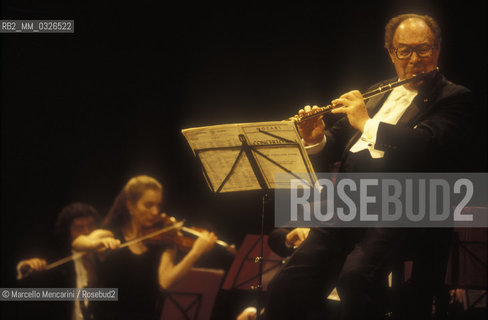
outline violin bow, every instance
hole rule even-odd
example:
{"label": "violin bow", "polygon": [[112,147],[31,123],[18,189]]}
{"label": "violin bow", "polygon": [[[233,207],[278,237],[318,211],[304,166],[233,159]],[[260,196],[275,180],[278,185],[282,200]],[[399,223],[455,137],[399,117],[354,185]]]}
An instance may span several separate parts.
{"label": "violin bow", "polygon": [[[168,232],[172,230],[182,228],[185,221],[181,221],[173,224],[170,226],[161,229],[143,236],[133,239],[122,244],[116,249],[112,250],[113,251],[120,249],[150,238],[154,237],[163,233]],[[43,270],[46,271],[52,269],[69,262],[73,260],[78,259],[82,257],[89,252],[75,252],[74,254],[61,259],[51,263],[47,265]],[[21,280],[31,274],[33,270],[30,268],[26,271],[22,272],[20,269],[17,272],[17,280]]]}

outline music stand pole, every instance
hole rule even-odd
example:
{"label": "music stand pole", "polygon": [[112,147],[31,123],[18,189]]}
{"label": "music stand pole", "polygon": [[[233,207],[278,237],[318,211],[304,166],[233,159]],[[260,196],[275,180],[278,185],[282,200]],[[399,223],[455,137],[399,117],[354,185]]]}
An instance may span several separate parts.
{"label": "music stand pole", "polygon": [[264,251],[264,222],[266,202],[270,200],[269,190],[265,191],[262,197],[262,204],[261,221],[260,244],[260,256],[256,258],[255,262],[259,262],[258,280],[258,284],[257,288],[258,290],[257,308],[257,320],[261,320],[261,311],[264,306],[264,298],[262,280],[263,273]]}
{"label": "music stand pole", "polygon": [[259,320],[262,318],[260,312],[264,304],[263,301],[264,299],[262,281],[263,270],[264,250],[264,226],[265,204],[268,199],[269,201],[269,189],[267,185],[263,175],[257,162],[252,152],[252,147],[248,144],[246,139],[244,135],[240,134],[239,138],[242,144],[242,149],[246,155],[250,163],[252,169],[264,193],[262,197],[261,227],[260,238],[260,256],[255,258],[255,262],[259,264],[257,292],[258,297],[257,302],[257,320]]}

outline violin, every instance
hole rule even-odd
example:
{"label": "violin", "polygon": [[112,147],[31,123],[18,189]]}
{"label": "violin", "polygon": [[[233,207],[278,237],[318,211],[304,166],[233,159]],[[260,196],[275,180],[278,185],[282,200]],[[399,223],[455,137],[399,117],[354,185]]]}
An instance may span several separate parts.
{"label": "violin", "polygon": [[[195,241],[199,237],[205,232],[210,232],[204,229],[195,227],[187,227],[183,226],[184,221],[178,221],[173,217],[169,217],[162,214],[156,222],[150,228],[143,228],[143,235],[150,234],[162,228],[167,228],[179,224],[182,226],[163,233],[148,238],[143,242],[148,245],[175,245],[180,250],[184,252],[190,251]],[[236,254],[236,250],[235,245],[231,245],[221,240],[217,240],[216,244],[220,246],[230,253],[234,255]]]}

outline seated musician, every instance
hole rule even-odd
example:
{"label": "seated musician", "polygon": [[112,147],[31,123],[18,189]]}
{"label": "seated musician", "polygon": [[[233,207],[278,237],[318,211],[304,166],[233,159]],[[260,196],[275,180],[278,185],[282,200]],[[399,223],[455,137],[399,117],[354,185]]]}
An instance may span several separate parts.
{"label": "seated musician", "polygon": [[[104,256],[101,268],[104,286],[108,288],[118,288],[118,303],[108,302],[103,305],[104,318],[129,319],[157,319],[156,309],[157,298],[160,288],[167,289],[187,274],[198,259],[214,246],[217,239],[213,233],[204,232],[194,243],[189,252],[179,259],[179,254],[175,245],[165,244],[158,246],[149,245],[141,241],[120,249],[115,252]],[[122,243],[138,238],[143,234],[145,228],[149,228],[160,221],[165,215],[160,213],[163,199],[163,189],[161,184],[153,178],[148,176],[136,176],[128,181],[115,200],[104,222],[104,227],[113,231],[116,239],[120,239]],[[79,250],[93,250],[93,245],[87,238],[82,236],[73,242],[73,247]]]}
{"label": "seated musician", "polygon": [[[113,238],[113,234],[107,230],[101,230],[94,231],[100,220],[98,213],[92,206],[84,203],[73,203],[63,208],[58,215],[55,228],[56,240],[60,247],[58,251],[60,256],[64,257],[72,254],[71,249],[71,242],[76,238],[82,235],[96,248],[101,250],[105,249],[114,248],[120,243]],[[97,261],[96,256],[92,254],[88,254],[80,258],[74,260],[57,268],[53,269],[49,275],[43,275],[36,285],[48,287],[50,286],[59,287],[75,287],[79,288],[88,287],[94,287],[98,286],[96,269]],[[66,317],[76,320],[91,319],[95,316],[94,311],[88,301],[74,301],[73,305],[67,303],[67,309],[60,305],[60,316]],[[37,273],[45,270],[47,265],[46,259],[38,257],[34,257],[20,261],[17,265],[17,279],[21,279],[26,277],[32,273]],[[49,308],[51,317],[53,315],[52,308]],[[52,251],[56,251],[54,247]]]}

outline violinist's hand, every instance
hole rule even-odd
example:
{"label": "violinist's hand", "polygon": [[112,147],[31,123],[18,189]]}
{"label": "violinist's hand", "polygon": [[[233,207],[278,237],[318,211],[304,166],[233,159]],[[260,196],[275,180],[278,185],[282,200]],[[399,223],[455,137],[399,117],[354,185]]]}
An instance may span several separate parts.
{"label": "violinist's hand", "polygon": [[286,235],[286,245],[290,247],[296,248],[297,247],[307,238],[310,231],[310,228],[295,228]]}
{"label": "violinist's hand", "polygon": [[364,133],[364,128],[366,121],[370,118],[367,112],[362,94],[358,90],[354,90],[347,93],[343,95],[339,98],[332,101],[332,105],[341,107],[339,107],[331,110],[331,113],[343,113],[347,115],[348,120],[352,127]]}
{"label": "violinist's hand", "polygon": [[46,260],[38,258],[33,258],[29,259],[20,261],[17,265],[17,280],[19,280],[32,273],[33,272],[38,272],[44,270],[45,270],[46,266],[47,265]]}
{"label": "violinist's hand", "polygon": [[199,256],[206,252],[210,251],[214,246],[217,240],[217,239],[216,235],[212,232],[203,231],[201,235],[198,239],[196,239],[191,250],[195,252]]}
{"label": "violinist's hand", "polygon": [[[322,119],[324,116],[318,116],[298,123],[298,129],[301,136],[305,142],[306,145],[313,145],[321,142],[324,137],[324,133],[325,125]],[[318,106],[311,107],[308,105],[298,111],[298,115],[302,116],[306,115],[312,111],[318,109]]]}
{"label": "violinist's hand", "polygon": [[21,270],[34,271],[41,271],[45,269],[46,265],[47,265],[46,260],[38,258],[33,258],[19,262],[18,266]]}
{"label": "violinist's hand", "polygon": [[99,251],[112,250],[117,249],[120,245],[120,240],[116,239],[111,231],[102,229],[97,229],[87,235],[82,235],[78,237],[72,242],[72,246],[74,250],[79,251]]}
{"label": "violinist's hand", "polygon": [[97,229],[92,232],[87,236],[93,243],[93,248],[98,251],[104,251],[108,249],[112,250],[117,249],[120,245],[120,240],[114,238],[114,236],[112,232],[108,230],[102,229]]}

